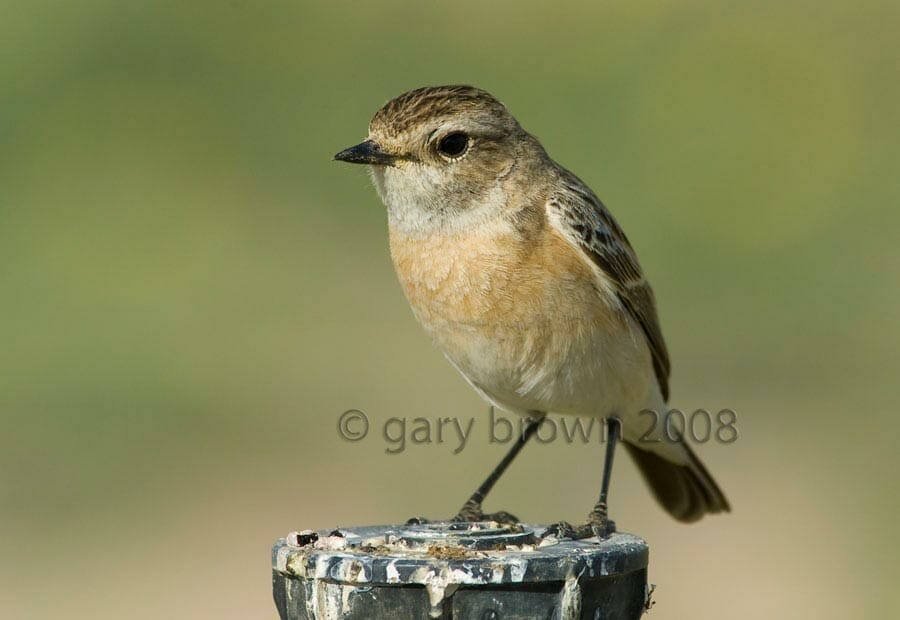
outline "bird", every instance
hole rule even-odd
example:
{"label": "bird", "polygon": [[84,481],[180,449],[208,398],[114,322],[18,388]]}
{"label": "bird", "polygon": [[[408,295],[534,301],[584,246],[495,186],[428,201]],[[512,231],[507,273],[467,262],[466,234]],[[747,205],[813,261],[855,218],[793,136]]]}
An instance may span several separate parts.
{"label": "bird", "polygon": [[609,210],[583,181],[551,158],[536,137],[524,130],[502,102],[486,91],[466,84],[417,88],[391,99],[372,117],[365,141],[336,153],[334,160],[366,165],[387,214],[391,258],[403,290],[418,322],[465,380],[491,405],[527,417],[529,422],[508,453],[456,515],[456,520],[515,519],[509,512],[483,513],[484,498],[549,413],[605,419],[610,432],[600,497],[584,523],[576,526],[560,520],[552,534],[572,538],[610,535],[616,525],[608,516],[608,488],[616,439],[624,445],[659,504],[675,519],[689,523],[709,514],[731,511],[726,496],[683,437],[667,439],[659,426],[649,432],[641,411],[666,412],[671,364],[660,326],[655,298],[631,244]]}

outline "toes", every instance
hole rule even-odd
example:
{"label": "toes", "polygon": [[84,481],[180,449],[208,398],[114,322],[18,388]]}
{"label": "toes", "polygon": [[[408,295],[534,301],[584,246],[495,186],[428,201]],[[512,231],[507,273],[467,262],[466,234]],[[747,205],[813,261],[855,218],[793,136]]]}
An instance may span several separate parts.
{"label": "toes", "polygon": [[484,514],[481,516],[481,520],[488,521],[494,521],[500,524],[519,524],[520,520],[514,515],[506,511],[500,511],[488,514]]}
{"label": "toes", "polygon": [[603,519],[601,520],[591,520],[588,524],[591,534],[592,535],[600,539],[608,539],[616,530],[616,525],[614,521],[609,519]]}
{"label": "toes", "polygon": [[589,538],[596,537],[601,540],[609,538],[615,531],[615,523],[609,519],[601,522],[591,522],[575,526],[567,522],[563,521],[548,527],[544,532],[540,538],[543,539],[553,536],[558,540],[581,540]]}
{"label": "toes", "polygon": [[541,536],[541,538],[555,537],[559,540],[567,539],[574,540],[577,533],[574,527],[569,522],[561,521],[548,527]]}
{"label": "toes", "polygon": [[464,512],[462,511],[451,519],[452,522],[477,522],[483,520],[483,514],[479,512],[480,513]]}
{"label": "toes", "polygon": [[479,521],[483,519],[483,513],[481,504],[470,499],[470,500],[465,503],[458,513],[452,520],[455,522],[468,522]]}

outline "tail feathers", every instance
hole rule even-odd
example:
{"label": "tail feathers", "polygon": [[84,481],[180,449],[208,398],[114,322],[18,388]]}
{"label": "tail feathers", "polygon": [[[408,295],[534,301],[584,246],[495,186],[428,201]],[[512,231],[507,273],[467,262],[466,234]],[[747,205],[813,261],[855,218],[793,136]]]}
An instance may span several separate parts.
{"label": "tail feathers", "polygon": [[683,465],[672,462],[654,453],[626,442],[625,445],[656,498],[669,514],[679,521],[686,522],[696,521],[708,513],[730,512],[730,506],[722,491],[686,442],[681,441],[688,456],[688,465]]}

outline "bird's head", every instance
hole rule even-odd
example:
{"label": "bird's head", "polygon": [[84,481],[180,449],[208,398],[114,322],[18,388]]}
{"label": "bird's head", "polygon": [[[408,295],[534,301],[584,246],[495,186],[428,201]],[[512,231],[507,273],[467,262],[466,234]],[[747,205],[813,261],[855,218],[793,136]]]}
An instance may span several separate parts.
{"label": "bird's head", "polygon": [[390,101],[373,116],[366,141],[335,154],[335,160],[369,165],[378,194],[388,208],[391,224],[413,232],[427,232],[436,228],[459,228],[502,209],[506,202],[503,180],[511,174],[522,160],[544,153],[537,141],[524,131],[502,103],[485,91],[469,86],[440,86],[415,89]]}

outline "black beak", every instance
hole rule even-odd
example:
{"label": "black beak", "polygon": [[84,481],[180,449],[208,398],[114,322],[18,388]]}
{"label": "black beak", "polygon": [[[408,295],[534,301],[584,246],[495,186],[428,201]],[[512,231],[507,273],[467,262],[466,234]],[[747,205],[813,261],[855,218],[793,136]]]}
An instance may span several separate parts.
{"label": "black beak", "polygon": [[380,146],[375,142],[371,140],[367,140],[359,144],[341,151],[334,156],[334,160],[352,163],[376,165],[393,165],[398,157],[382,151]]}

